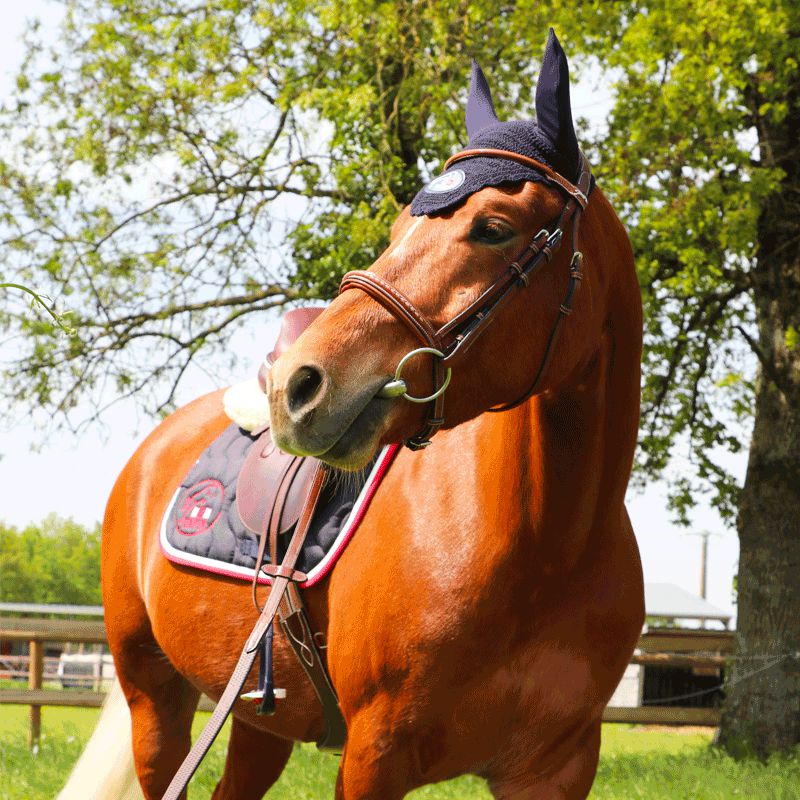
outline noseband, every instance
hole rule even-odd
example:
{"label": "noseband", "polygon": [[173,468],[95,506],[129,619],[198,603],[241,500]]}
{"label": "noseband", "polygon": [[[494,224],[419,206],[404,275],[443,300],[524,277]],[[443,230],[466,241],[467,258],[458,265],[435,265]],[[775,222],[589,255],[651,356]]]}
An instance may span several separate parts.
{"label": "noseband", "polygon": [[[422,346],[406,354],[399,363],[393,380],[384,385],[376,396],[388,398],[401,396],[414,403],[430,403],[432,408],[422,429],[404,442],[407,447],[415,451],[429,445],[432,436],[444,423],[444,393],[450,381],[452,365],[462,358],[518,287],[527,288],[532,276],[542,264],[549,262],[560,247],[566,223],[572,220],[569,284],[547,343],[541,363],[527,390],[514,402],[489,409],[494,412],[505,411],[522,404],[535,392],[550,360],[562,319],[570,313],[575,290],[582,277],[582,254],[577,248],[579,222],[591,190],[591,170],[584,155],[580,153],[578,182],[574,185],[545,164],[526,156],[504,150],[477,148],[458,152],[445,163],[445,170],[461,159],[477,156],[509,159],[531,167],[545,175],[547,181],[565,194],[566,200],[559,217],[551,227],[542,229],[504,273],[475,300],[442,327],[435,329],[410,300],[394,286],[373,272],[358,270],[345,273],[338,293],[357,288],[371,297],[406,326]],[[433,355],[433,393],[420,399],[410,395],[401,376],[403,368],[410,359],[423,354]]]}

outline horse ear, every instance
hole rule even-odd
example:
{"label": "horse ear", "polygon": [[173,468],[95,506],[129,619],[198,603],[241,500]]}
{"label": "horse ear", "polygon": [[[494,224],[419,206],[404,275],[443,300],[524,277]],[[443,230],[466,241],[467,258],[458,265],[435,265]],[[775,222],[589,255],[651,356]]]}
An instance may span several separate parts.
{"label": "horse ear", "polygon": [[490,89],[484,73],[473,58],[472,63],[471,81],[466,111],[466,122],[467,132],[470,139],[482,129],[498,122],[494,108]]}
{"label": "horse ear", "polygon": [[571,159],[578,159],[578,145],[572,119],[569,86],[569,70],[566,56],[552,28],[550,29],[536,90],[535,103],[538,127],[551,141],[559,153]]}

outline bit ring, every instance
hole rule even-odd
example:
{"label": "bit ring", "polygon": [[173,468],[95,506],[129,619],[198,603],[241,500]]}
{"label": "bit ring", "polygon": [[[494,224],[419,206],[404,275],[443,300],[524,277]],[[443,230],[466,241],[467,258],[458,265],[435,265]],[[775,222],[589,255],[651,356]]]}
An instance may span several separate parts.
{"label": "bit ring", "polygon": [[401,396],[412,403],[428,403],[442,395],[449,385],[452,375],[452,369],[448,367],[443,384],[433,393],[426,397],[414,397],[408,393],[406,383],[401,377],[403,368],[412,357],[421,354],[430,354],[436,357],[445,358],[444,354],[437,349],[429,347],[422,347],[408,352],[400,361],[396,369],[394,379],[386,384],[378,391],[377,396],[383,398],[391,398]]}

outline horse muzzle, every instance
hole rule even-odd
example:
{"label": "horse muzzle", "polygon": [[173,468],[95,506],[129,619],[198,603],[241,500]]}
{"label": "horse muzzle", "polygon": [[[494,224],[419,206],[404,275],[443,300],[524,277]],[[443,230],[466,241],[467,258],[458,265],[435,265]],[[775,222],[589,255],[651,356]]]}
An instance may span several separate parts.
{"label": "horse muzzle", "polygon": [[386,381],[385,377],[365,381],[357,388],[340,386],[321,365],[313,363],[305,363],[297,366],[279,359],[272,368],[267,383],[273,440],[283,451],[302,456],[313,456],[340,468],[358,469],[374,455],[394,401],[391,396],[379,396]]}

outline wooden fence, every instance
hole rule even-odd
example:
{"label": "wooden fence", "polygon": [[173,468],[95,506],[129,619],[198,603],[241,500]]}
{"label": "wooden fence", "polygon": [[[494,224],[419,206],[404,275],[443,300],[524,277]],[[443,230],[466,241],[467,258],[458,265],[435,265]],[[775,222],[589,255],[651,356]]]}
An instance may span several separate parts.
{"label": "wooden fence", "polygon": [[[682,629],[655,629],[641,635],[636,652],[630,663],[645,666],[658,666],[700,669],[724,669],[727,654],[734,652],[735,633],[731,631],[691,630]],[[676,706],[643,705],[632,707],[610,706],[604,710],[603,720],[608,722],[651,724],[719,726],[721,711],[717,708]]]}
{"label": "wooden fence", "polygon": [[[42,687],[44,671],[44,642],[107,643],[104,622],[0,617],[0,640],[27,641],[29,645],[28,689],[0,689],[0,704],[30,705],[29,745],[33,746],[39,739],[41,728],[41,710],[43,706],[100,707],[105,696],[103,692],[75,690],[46,690]],[[733,650],[734,635],[731,631],[681,630],[655,630],[642,634],[638,644],[638,653],[631,659],[631,664],[703,668],[719,668],[725,666],[725,655]],[[649,724],[717,726],[720,719],[720,709],[646,705],[632,707],[608,706],[603,713],[604,722]],[[215,704],[203,695],[199,710],[212,710]]]}

